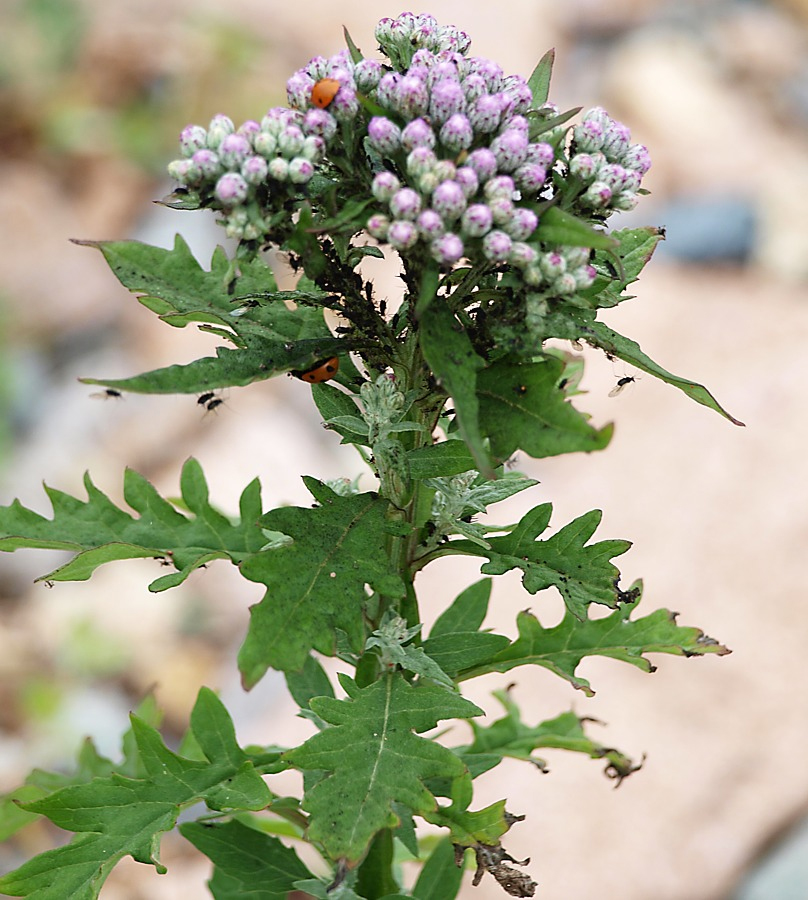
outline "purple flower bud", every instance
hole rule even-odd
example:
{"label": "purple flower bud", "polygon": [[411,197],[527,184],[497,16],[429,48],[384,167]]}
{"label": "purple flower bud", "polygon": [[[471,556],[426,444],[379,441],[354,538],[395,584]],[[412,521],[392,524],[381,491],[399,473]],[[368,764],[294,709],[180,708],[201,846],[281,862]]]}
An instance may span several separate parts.
{"label": "purple flower bud", "polygon": [[476,58],[470,61],[474,64],[474,69],[475,73],[481,76],[485,81],[489,92],[494,93],[498,92],[501,88],[504,73],[500,66],[496,63],[490,60],[483,58]]}
{"label": "purple flower bud", "polygon": [[398,84],[401,78],[401,74],[394,72],[388,72],[381,77],[377,90],[377,99],[380,104],[385,107],[393,110],[397,109],[397,96]]}
{"label": "purple flower bud", "polygon": [[479,73],[472,72],[463,79],[462,84],[463,90],[466,98],[467,104],[472,104],[480,97],[487,93],[487,88],[485,80]]}
{"label": "purple flower bud", "polygon": [[512,264],[519,268],[525,268],[535,263],[538,258],[538,254],[535,248],[526,243],[519,241],[514,241],[512,245],[508,261]]}
{"label": "purple flower bud", "polygon": [[193,163],[191,159],[177,159],[169,163],[167,167],[167,172],[172,179],[177,181],[181,184],[186,185],[191,184],[198,177],[198,173],[194,169]]}
{"label": "purple flower bud", "polygon": [[374,197],[380,202],[387,203],[400,188],[400,183],[398,178],[392,173],[388,171],[382,171],[375,176],[371,186],[371,191]]}
{"label": "purple flower bud", "polygon": [[220,175],[222,171],[222,167],[218,156],[211,150],[202,149],[195,152],[192,158],[193,167],[199,174],[199,180],[212,180]]}
{"label": "purple flower bud", "polygon": [[526,153],[525,162],[535,164],[543,167],[547,169],[551,166],[555,158],[553,147],[549,144],[544,142],[537,142],[528,144]]}
{"label": "purple flower bud", "polygon": [[485,182],[496,174],[497,168],[497,162],[496,158],[491,150],[487,148],[480,148],[471,152],[466,161],[466,165],[470,167],[477,175],[480,182]]}
{"label": "purple flower bud", "polygon": [[538,224],[538,217],[534,211],[525,207],[518,207],[514,209],[509,222],[503,225],[504,230],[516,241],[524,241],[532,235]]}
{"label": "purple flower bud", "polygon": [[303,148],[305,140],[305,136],[302,129],[294,125],[290,125],[285,127],[278,137],[277,141],[278,149],[282,155],[288,159],[298,155]]}
{"label": "purple flower bud", "polygon": [[305,114],[302,125],[303,132],[307,135],[315,135],[320,137],[328,143],[335,135],[338,127],[337,122],[333,116],[326,110],[314,108],[308,110]]}
{"label": "purple flower bud", "polygon": [[472,204],[465,211],[462,216],[461,223],[461,229],[463,234],[472,237],[480,237],[487,233],[492,227],[493,223],[493,217],[490,208],[484,204]]}
{"label": "purple flower bud", "polygon": [[324,158],[326,150],[326,145],[324,139],[316,135],[310,135],[305,138],[303,147],[300,154],[303,157],[313,162],[318,162]]}
{"label": "purple flower bud", "polygon": [[651,159],[647,149],[643,144],[633,144],[628,149],[623,156],[622,162],[625,167],[636,172],[642,177],[651,168]]}
{"label": "purple flower bud", "polygon": [[239,169],[241,165],[251,152],[250,144],[246,137],[236,133],[225,136],[219,146],[218,153],[220,159],[224,166],[231,170]]}
{"label": "purple flower bud", "polygon": [[456,182],[460,185],[466,198],[469,199],[474,196],[479,186],[479,180],[476,172],[470,166],[462,166],[456,170],[455,178]]}
{"label": "purple flower bud", "polygon": [[632,191],[623,191],[613,196],[610,205],[613,209],[621,211],[629,211],[635,208],[639,200],[639,195]]}
{"label": "purple flower bud", "polygon": [[601,150],[611,159],[620,160],[629,148],[631,135],[629,128],[622,123],[612,120],[605,130],[603,144]]}
{"label": "purple flower bud", "polygon": [[288,173],[289,180],[293,183],[300,184],[307,183],[314,176],[315,168],[311,161],[301,156],[297,156],[290,160],[289,164]]}
{"label": "purple flower bud", "polygon": [[615,163],[610,163],[600,167],[598,174],[598,179],[608,185],[613,194],[623,190],[626,185],[626,181],[629,176],[629,172],[619,164]]}
{"label": "purple flower bud", "polygon": [[501,90],[506,96],[508,103],[507,110],[509,114],[517,115],[528,111],[532,104],[532,93],[527,83],[521,76],[516,75],[507,76],[503,81]]}
{"label": "purple flower bud", "polygon": [[390,211],[394,219],[401,219],[414,220],[421,210],[421,197],[417,192],[410,188],[405,187],[396,192],[391,198],[389,202]]}
{"label": "purple flower bud", "polygon": [[475,132],[481,134],[486,134],[495,132],[499,126],[504,108],[504,99],[501,94],[483,94],[475,100],[469,111],[469,119]]}
{"label": "purple flower bud", "polygon": [[510,115],[506,122],[503,125],[502,131],[513,130],[521,132],[528,136],[529,133],[530,125],[527,119],[521,115]]}
{"label": "purple flower bud", "polygon": [[434,147],[436,140],[435,135],[432,129],[425,119],[421,118],[415,118],[406,125],[401,133],[401,143],[403,148],[409,152],[420,146],[431,148]]}
{"label": "purple flower bud", "polygon": [[504,228],[512,218],[514,211],[514,205],[512,200],[502,195],[496,195],[488,201],[488,205],[492,213],[494,223]]}
{"label": "purple flower bud", "polygon": [[438,185],[432,195],[431,202],[433,208],[447,221],[452,221],[460,216],[466,208],[466,201],[461,187],[454,181],[444,181]]}
{"label": "purple flower bud", "polygon": [[570,160],[569,167],[570,173],[584,181],[588,181],[594,177],[596,173],[596,161],[594,157],[587,153],[576,153]]}
{"label": "purple flower bud", "polygon": [[398,82],[395,100],[397,110],[407,119],[417,118],[425,114],[429,104],[429,94],[426,83],[416,76],[407,74]]}
{"label": "purple flower bud", "polygon": [[440,129],[440,141],[449,152],[456,153],[470,147],[474,138],[474,133],[469,119],[463,113],[456,113],[449,117]]}
{"label": "purple flower bud", "polygon": [[543,254],[540,258],[539,266],[544,276],[549,280],[554,280],[566,272],[567,267],[565,258],[558,252],[554,251]]}
{"label": "purple flower bud", "polygon": [[212,150],[217,150],[222,140],[228,135],[234,133],[235,127],[230,118],[222,114],[217,114],[211,119],[207,134],[207,147]]}
{"label": "purple flower bud", "polygon": [[436,157],[434,152],[429,148],[425,146],[419,146],[409,153],[406,163],[407,172],[411,177],[416,178],[432,170],[436,162]]}
{"label": "purple flower bud", "polygon": [[523,279],[527,285],[536,287],[541,285],[544,281],[544,277],[539,266],[534,263],[530,263],[524,268],[523,275]]}
{"label": "purple flower bud", "polygon": [[574,294],[577,289],[577,285],[575,277],[572,273],[566,272],[554,280],[551,287],[554,292],[560,295],[567,295]]}
{"label": "purple flower bud", "polygon": [[595,268],[588,264],[577,268],[572,273],[576,283],[576,289],[581,290],[590,287],[593,283],[597,275]]}
{"label": "purple flower bud", "polygon": [[207,131],[201,126],[192,124],[185,127],[180,134],[180,149],[183,156],[189,158],[197,151],[207,147]]}
{"label": "purple flower bud", "polygon": [[304,110],[309,106],[311,97],[312,90],[315,84],[315,79],[301,70],[297,70],[287,81],[286,85],[287,101],[290,106],[297,109]]}
{"label": "purple flower bud", "polygon": [[343,84],[331,103],[329,107],[329,110],[338,122],[349,122],[356,118],[360,108],[360,105],[355,91],[351,85],[347,84]]}
{"label": "purple flower bud", "polygon": [[215,195],[222,205],[226,207],[234,206],[244,202],[248,196],[249,188],[247,183],[240,174],[230,172],[221,176],[216,184],[215,191]]}
{"label": "purple flower bud", "polygon": [[262,156],[268,159],[274,157],[277,151],[277,138],[273,135],[263,131],[254,137],[253,142],[253,149]]}
{"label": "purple flower bud", "polygon": [[609,205],[612,197],[612,192],[608,185],[600,181],[595,181],[581,197],[581,201],[585,205],[595,209],[601,209]]}
{"label": "purple flower bud", "polygon": [[380,43],[386,42],[391,36],[391,27],[394,20],[389,17],[384,17],[376,24],[374,32],[374,36],[377,42]]}
{"label": "purple flower bud", "polygon": [[389,227],[387,237],[388,242],[396,249],[400,251],[405,251],[410,249],[415,246],[419,238],[418,230],[412,221],[404,220],[398,220],[392,222]]}
{"label": "purple flower bud", "polygon": [[357,89],[363,93],[368,93],[377,87],[382,76],[382,69],[380,64],[375,60],[365,58],[359,61],[356,65],[353,71],[354,78]]}
{"label": "purple flower bud", "polygon": [[547,174],[546,169],[542,166],[530,163],[525,163],[517,168],[514,174],[514,179],[519,188],[526,193],[536,193],[541,189],[546,179]]}
{"label": "purple flower bud", "polygon": [[482,248],[484,256],[490,261],[495,262],[505,262],[508,258],[512,248],[512,241],[509,235],[502,231],[498,230],[494,230],[487,233],[482,242]]}
{"label": "purple flower bud", "polygon": [[324,57],[319,55],[312,58],[307,64],[303,70],[298,70],[306,74],[315,82],[326,76],[328,68],[328,60]]}
{"label": "purple flower bud", "polygon": [[453,59],[443,59],[435,62],[431,68],[429,80],[431,87],[442,81],[447,80],[458,82],[460,81],[460,73],[458,67],[458,60]]}
{"label": "purple flower bud", "polygon": [[433,258],[441,265],[452,265],[464,256],[464,249],[462,241],[458,236],[452,233],[446,233],[432,242],[430,247]]}
{"label": "purple flower bud", "polygon": [[272,107],[261,120],[261,130],[277,136],[287,125],[301,125],[305,115],[300,111],[291,109],[284,107]]}
{"label": "purple flower bud", "polygon": [[247,139],[251,141],[255,135],[261,132],[261,126],[256,120],[245,120],[238,128],[236,133],[244,135]]}
{"label": "purple flower bud", "polygon": [[589,248],[583,247],[565,247],[563,253],[568,269],[575,269],[588,264],[591,252]]}
{"label": "purple flower bud", "polygon": [[269,176],[278,181],[287,181],[289,177],[289,161],[282,157],[275,157],[268,162],[268,172]]}
{"label": "purple flower bud", "polygon": [[525,159],[528,143],[526,134],[518,130],[508,129],[495,138],[491,145],[491,149],[495,156],[500,170],[508,172],[514,171]]}
{"label": "purple flower bud", "polygon": [[439,159],[432,168],[432,173],[438,178],[438,182],[455,180],[456,172],[456,166],[451,160],[445,159]]}
{"label": "purple flower bud", "polygon": [[388,156],[398,150],[401,144],[401,129],[387,117],[372,117],[368,125],[368,139],[370,144],[378,153]]}
{"label": "purple flower bud", "polygon": [[429,208],[421,212],[416,221],[416,225],[421,236],[427,240],[432,240],[445,234],[445,225],[443,219],[435,210]]}
{"label": "purple flower bud", "polygon": [[387,216],[380,214],[375,214],[370,216],[366,225],[366,229],[371,236],[381,241],[386,241],[390,224],[390,220]]}
{"label": "purple flower bud", "polygon": [[437,124],[441,124],[454,114],[465,111],[465,98],[459,82],[455,80],[445,79],[434,84],[432,89],[429,107],[432,120]]}
{"label": "purple flower bud", "polygon": [[604,131],[602,125],[597,121],[593,119],[586,119],[584,122],[576,126],[573,130],[573,134],[576,150],[589,153],[601,150],[603,145]]}
{"label": "purple flower bud", "polygon": [[486,198],[490,200],[496,198],[503,198],[508,200],[512,200],[515,190],[515,184],[512,178],[506,175],[502,175],[491,179],[485,184],[483,192]]}
{"label": "purple flower bud", "polygon": [[246,182],[251,185],[257,185],[263,183],[267,177],[268,167],[266,160],[260,156],[249,156],[242,164],[241,169],[241,173]]}

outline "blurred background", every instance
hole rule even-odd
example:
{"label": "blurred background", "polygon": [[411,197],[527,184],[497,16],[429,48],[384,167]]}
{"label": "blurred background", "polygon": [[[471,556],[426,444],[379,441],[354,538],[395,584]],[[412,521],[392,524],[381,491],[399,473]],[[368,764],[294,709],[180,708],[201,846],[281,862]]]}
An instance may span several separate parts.
{"label": "blurred background", "polygon": [[[653,677],[614,661],[593,658],[580,667],[598,693],[590,701],[545,671],[518,670],[471,684],[466,695],[498,717],[491,691],[510,683],[530,725],[572,708],[603,723],[589,725],[595,738],[647,762],[615,792],[597,762],[549,751],[549,775],[508,762],[479,781],[478,806],[508,795],[512,812],[528,815],[505,842],[514,857],[527,857],[545,900],[805,900],[808,896],[808,703],[808,618],[804,563],[808,542],[805,394],[808,324],[808,2],[736,0],[511,0],[506,4],[438,1],[408,7],[461,27],[473,37],[472,51],[526,77],[549,46],[558,50],[551,99],[562,107],[603,105],[649,147],[655,164],[644,183],[653,194],[615,225],[666,224],[668,236],[631,300],[603,317],[669,370],[705,384],[747,428],[740,429],[646,375],[612,399],[608,390],[631,370],[589,352],[582,404],[599,424],[616,421],[615,439],[605,453],[518,464],[542,485],[496,510],[497,521],[515,520],[528,504],[552,500],[556,528],[593,507],[605,510],[598,537],[629,538],[636,546],[619,561],[625,582],[645,578],[645,613],[663,605],[733,648],[732,656],[688,661],[660,655]],[[166,247],[181,230],[204,265],[221,236],[211,217],[149,205],[171,188],[164,174],[182,127],[224,111],[238,123],[285,102],[285,78],[315,54],[329,55],[343,47],[342,25],[370,55],[376,19],[402,10],[384,3],[262,0],[3,0],[0,20],[0,504],[15,498],[49,515],[42,482],[83,497],[82,473],[120,502],[123,470],[130,465],[170,495],[177,493],[180,463],[193,454],[206,469],[214,502],[230,513],[249,479],[260,475],[267,505],[310,502],[299,475],[354,477],[360,461],[323,430],[305,384],[285,378],[226,393],[224,406],[208,414],[190,397],[95,398],[78,376],[119,377],[213,352],[212,337],[163,326],[118,284],[97,252],[68,239],[138,238]],[[200,684],[222,691],[243,742],[291,743],[308,736],[308,724],[295,718],[282,679],[269,676],[248,695],[240,691],[234,658],[260,590],[218,562],[169,594],[149,594],[145,585],[160,574],[157,561],[115,564],[80,584],[32,584],[63,557],[34,551],[0,556],[0,792],[17,786],[31,766],[68,767],[86,734],[115,759],[129,711],[154,690],[169,739],[181,735]],[[105,900],[190,900],[207,897],[208,864],[187,843],[165,838],[166,877],[130,861],[120,864],[101,893]],[[526,596],[515,577],[496,585],[487,626],[514,636],[516,611],[531,605],[547,626],[562,616],[559,598]],[[477,575],[474,564],[439,562],[419,576],[428,622]],[[41,823],[0,846],[3,872],[60,838]],[[396,296],[395,270],[373,270],[382,295]],[[505,896],[489,878],[462,898]]]}

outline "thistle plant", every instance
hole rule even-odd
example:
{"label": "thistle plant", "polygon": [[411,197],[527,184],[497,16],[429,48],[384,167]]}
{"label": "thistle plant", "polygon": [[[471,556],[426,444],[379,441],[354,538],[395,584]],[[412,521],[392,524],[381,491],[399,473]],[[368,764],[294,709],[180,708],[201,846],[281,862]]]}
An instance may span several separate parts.
{"label": "thistle plant", "polygon": [[[630,548],[628,540],[592,539],[602,516],[598,509],[551,527],[551,502],[537,504],[516,523],[493,524],[483,516],[493,505],[538,484],[508,465],[517,451],[537,459],[607,447],[613,426],[597,427],[577,406],[584,345],[669,384],[738,425],[703,386],[662,369],[631,340],[598,321],[599,310],[620,305],[664,234],[658,227],[613,229],[611,217],[639,202],[650,154],[602,109],[561,111],[548,100],[553,53],[548,51],[527,80],[469,52],[469,36],[426,15],[403,14],[376,26],[381,61],[364,55],[346,33],[347,49],[330,58],[317,57],[288,78],[287,103],[237,127],[225,114],[182,130],[179,157],[168,166],[177,188],[163,203],[178,209],[211,209],[236,248],[230,258],[219,248],[205,270],[178,236],[172,251],[133,242],[78,242],[97,248],[123,285],[172,328],[195,325],[223,342],[216,355],[122,379],[83,378],[112,392],[180,393],[214,409],[222,390],[290,373],[305,381],[331,439],[354,446],[376,481],[365,490],[356,476],[332,483],[304,477],[313,505],[264,510],[257,479],[245,486],[235,518],[211,506],[202,469],[192,458],[182,468],[179,499],[164,499],[140,474],[126,471],[123,493],[132,513],[116,506],[86,478],[86,501],[48,487],[54,515],[46,519],[16,503],[0,509],[0,549],[60,548],[75,555],[41,580],[82,580],[113,559],[159,558],[169,567],[148,589],[164,592],[214,560],[227,560],[267,591],[252,613],[237,663],[247,690],[272,669],[279,670],[314,733],[300,745],[239,746],[230,716],[212,689],[200,689],[186,738],[176,751],[165,746],[149,705],[134,713],[119,762],[104,758],[88,743],[70,775],[35,771],[3,807],[7,832],[41,815],[75,835],[71,842],[37,856],[0,879],[5,895],[50,900],[97,898],[112,867],[126,854],[163,872],[158,843],[185,809],[207,807],[193,821],[186,812],[178,831],[213,862],[212,897],[286,898],[292,890],[316,898],[455,898],[468,865],[475,885],[490,875],[512,896],[533,897],[537,884],[506,848],[508,831],[526,817],[517,800],[476,807],[473,782],[508,756],[544,765],[535,752],[551,746],[600,760],[617,785],[640,765],[588,736],[585,717],[566,711],[548,722],[525,722],[507,690],[493,694],[503,711],[492,721],[460,692],[465,681],[491,672],[531,680],[540,666],[587,696],[594,692],[577,667],[588,656],[603,655],[653,672],[648,653],[699,656],[729,651],[665,609],[641,613],[642,583],[623,585],[614,560]],[[458,554],[480,560],[482,580],[457,587],[455,600],[424,596],[416,590],[416,574],[439,558]],[[515,640],[484,627],[494,575],[519,571],[530,610],[518,614]],[[401,268],[401,296],[383,297],[361,270],[366,257],[386,259]],[[298,278],[293,289],[280,290],[263,254],[269,247],[285,256]],[[562,596],[566,615],[553,627],[542,626],[542,592],[552,589]],[[272,777],[290,768],[303,774],[303,797],[275,794]],[[413,887],[401,884],[402,858],[424,862]],[[428,736],[456,719],[467,724],[465,744],[452,732]],[[321,857],[310,869],[295,852],[306,841]],[[417,823],[436,825],[441,837],[418,840]],[[425,635],[421,611],[436,621]]]}

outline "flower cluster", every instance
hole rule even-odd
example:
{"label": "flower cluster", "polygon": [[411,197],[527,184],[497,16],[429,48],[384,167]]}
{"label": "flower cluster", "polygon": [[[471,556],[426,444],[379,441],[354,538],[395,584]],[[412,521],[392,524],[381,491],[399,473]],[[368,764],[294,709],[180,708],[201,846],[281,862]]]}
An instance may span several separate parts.
{"label": "flower cluster", "polygon": [[574,152],[569,163],[570,173],[588,185],[580,200],[583,206],[596,210],[631,210],[636,206],[642,178],[651,166],[651,160],[645,145],[630,143],[630,131],[625,125],[612,119],[601,107],[595,107],[586,113],[582,123],[573,128],[573,144]]}
{"label": "flower cluster", "polygon": [[231,238],[251,240],[262,238],[267,233],[267,194],[278,193],[285,198],[284,183],[293,186],[306,184],[314,174],[316,165],[324,157],[327,143],[334,135],[336,128],[333,118],[322,110],[314,109],[305,114],[281,106],[269,110],[260,123],[249,120],[236,129],[231,119],[224,115],[215,115],[206,129],[198,125],[188,125],[180,135],[181,157],[168,165],[168,172],[178,183],[196,194],[201,204],[223,210],[226,234]]}

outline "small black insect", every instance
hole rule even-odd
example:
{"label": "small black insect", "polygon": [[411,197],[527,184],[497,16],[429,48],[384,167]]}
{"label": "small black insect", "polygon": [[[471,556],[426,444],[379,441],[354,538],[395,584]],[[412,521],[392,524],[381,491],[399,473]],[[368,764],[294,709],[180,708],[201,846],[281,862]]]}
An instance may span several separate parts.
{"label": "small black insect", "polygon": [[219,398],[215,398],[206,403],[206,407],[207,411],[212,411],[216,409],[223,404],[223,400]]}
{"label": "small black insect", "polygon": [[209,391],[204,393],[198,397],[197,402],[200,405],[205,405],[214,398],[215,391]]}
{"label": "small black insect", "polygon": [[617,382],[614,388],[609,392],[608,396],[611,397],[617,396],[628,384],[636,381],[635,376],[622,376]]}
{"label": "small black insect", "polygon": [[94,393],[90,395],[92,398],[105,400],[112,399],[118,399],[122,398],[122,394],[119,390],[111,388],[107,388],[103,391]]}

